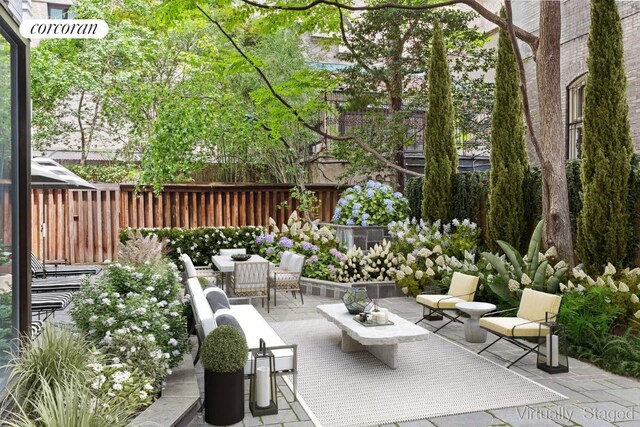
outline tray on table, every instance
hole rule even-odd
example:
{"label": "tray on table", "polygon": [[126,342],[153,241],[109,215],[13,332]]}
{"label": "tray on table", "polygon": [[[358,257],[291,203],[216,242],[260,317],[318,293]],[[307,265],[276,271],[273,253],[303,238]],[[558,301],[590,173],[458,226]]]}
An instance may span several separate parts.
{"label": "tray on table", "polygon": [[374,322],[371,320],[367,320],[366,322],[362,322],[358,317],[360,316],[354,316],[353,319],[355,321],[359,324],[366,327],[372,327],[387,326],[392,325],[395,323],[389,320],[388,319],[387,323],[382,324]]}

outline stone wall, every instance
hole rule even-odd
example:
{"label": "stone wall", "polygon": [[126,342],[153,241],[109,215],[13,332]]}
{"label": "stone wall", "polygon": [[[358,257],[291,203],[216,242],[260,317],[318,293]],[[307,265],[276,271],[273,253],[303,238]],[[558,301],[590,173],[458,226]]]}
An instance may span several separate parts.
{"label": "stone wall", "polygon": [[[566,133],[567,88],[573,81],[587,71],[586,61],[588,52],[587,43],[590,21],[590,2],[585,0],[564,0],[561,7],[562,19],[561,54],[561,77],[563,120]],[[627,78],[627,95],[632,138],[636,147],[636,151],[640,151],[640,85],[638,81],[640,77],[640,43],[638,43],[638,33],[640,29],[640,2],[624,0],[617,2],[618,10],[621,17],[624,35],[625,63]],[[539,26],[539,2],[534,2],[527,0],[514,0],[513,4],[514,22],[525,30],[538,34]],[[529,59],[525,64],[531,109],[537,130],[538,106],[535,72],[535,63]],[[530,143],[528,149],[530,159],[533,164],[539,164]],[[530,51],[525,44],[520,43],[523,57],[530,57]],[[566,145],[566,139],[560,142]]]}

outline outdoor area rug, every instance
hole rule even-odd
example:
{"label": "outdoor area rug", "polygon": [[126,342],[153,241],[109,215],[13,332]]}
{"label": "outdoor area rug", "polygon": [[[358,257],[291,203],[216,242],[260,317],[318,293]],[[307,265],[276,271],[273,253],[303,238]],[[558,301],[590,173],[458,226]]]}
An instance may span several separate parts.
{"label": "outdoor area rug", "polygon": [[399,344],[399,367],[394,371],[367,352],[343,353],[340,348],[341,331],[327,320],[305,320],[270,323],[286,344],[298,343],[298,392],[323,427],[357,427],[407,421],[508,407],[528,405],[561,400],[565,397],[522,376],[504,368],[432,333],[425,341]]}

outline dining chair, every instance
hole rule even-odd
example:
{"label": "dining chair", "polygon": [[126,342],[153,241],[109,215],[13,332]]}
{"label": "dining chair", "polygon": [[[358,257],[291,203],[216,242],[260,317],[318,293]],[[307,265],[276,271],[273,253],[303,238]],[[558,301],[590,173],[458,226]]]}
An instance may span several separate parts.
{"label": "dining chair", "polygon": [[235,262],[234,269],[229,285],[229,289],[231,294],[239,297],[262,298],[262,305],[264,308],[264,299],[267,299],[267,309],[269,313],[269,301],[268,282],[269,262],[264,261],[262,262]]}

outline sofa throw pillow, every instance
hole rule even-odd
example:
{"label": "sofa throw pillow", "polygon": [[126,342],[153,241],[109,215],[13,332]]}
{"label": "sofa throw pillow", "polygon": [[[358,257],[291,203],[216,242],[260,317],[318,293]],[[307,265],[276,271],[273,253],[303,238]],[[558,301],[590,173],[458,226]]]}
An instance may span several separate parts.
{"label": "sofa throw pillow", "polygon": [[207,289],[206,297],[209,304],[214,314],[220,309],[226,308],[230,308],[230,304],[227,297],[225,293],[222,289],[216,287],[212,287]]}
{"label": "sofa throw pillow", "polygon": [[237,320],[232,313],[230,309],[223,309],[218,310],[214,316],[215,321],[217,326],[227,325],[235,328],[244,336],[245,336],[244,332],[241,326]]}

